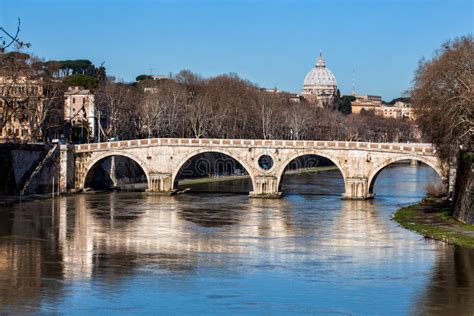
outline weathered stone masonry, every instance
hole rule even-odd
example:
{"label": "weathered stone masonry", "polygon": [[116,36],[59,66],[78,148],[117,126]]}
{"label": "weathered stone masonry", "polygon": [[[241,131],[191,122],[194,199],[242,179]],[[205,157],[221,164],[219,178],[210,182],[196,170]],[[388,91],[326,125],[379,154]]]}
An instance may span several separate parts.
{"label": "weathered stone masonry", "polygon": [[[345,187],[344,199],[364,199],[373,197],[373,185],[377,176],[383,168],[392,163],[402,160],[415,160],[425,163],[434,169],[446,185],[448,184],[448,168],[435,155],[435,151],[431,144],[406,143],[377,143],[325,141],[260,140],[220,139],[185,139],[165,138],[163,139],[147,139],[76,145],[61,148],[61,163],[65,171],[61,173],[61,187],[62,191],[83,189],[87,175],[93,166],[104,158],[116,155],[128,157],[138,163],[147,177],[149,191],[162,193],[171,192],[175,189],[175,183],[180,169],[187,160],[196,155],[207,152],[218,152],[234,158],[247,170],[252,180],[253,190],[250,195],[256,197],[281,197],[280,186],[285,167],[293,160],[304,155],[317,155],[330,159],[340,170],[344,179]],[[261,169],[257,160],[263,155],[269,155],[273,160],[273,166],[268,170]]]}

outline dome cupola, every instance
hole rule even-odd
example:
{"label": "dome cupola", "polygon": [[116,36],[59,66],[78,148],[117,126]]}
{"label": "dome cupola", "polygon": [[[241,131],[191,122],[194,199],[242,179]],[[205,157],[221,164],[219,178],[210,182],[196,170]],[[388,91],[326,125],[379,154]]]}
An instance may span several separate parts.
{"label": "dome cupola", "polygon": [[330,71],[326,66],[321,52],[320,55],[316,62],[316,66],[309,71],[304,80],[304,86],[337,86],[337,82],[335,77],[331,70]]}
{"label": "dome cupola", "polygon": [[321,51],[317,61],[315,67],[310,70],[307,74],[304,79],[303,88],[301,95],[310,102],[318,104],[320,106],[329,105],[333,102],[335,97],[337,93],[337,83],[336,78],[332,72],[332,71],[327,68],[323,57]]}

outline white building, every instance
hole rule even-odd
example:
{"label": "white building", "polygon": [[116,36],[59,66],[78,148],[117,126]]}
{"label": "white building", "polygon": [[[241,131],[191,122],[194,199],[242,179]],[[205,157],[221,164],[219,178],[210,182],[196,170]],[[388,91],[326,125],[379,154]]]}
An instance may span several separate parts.
{"label": "white building", "polygon": [[95,137],[96,125],[96,120],[95,118],[96,114],[94,94],[89,90],[75,86],[69,88],[64,94],[64,120],[71,122],[71,126],[78,126],[87,127],[89,131],[89,137],[93,139]]}
{"label": "white building", "polygon": [[401,101],[397,101],[396,103],[395,101],[394,107],[399,108],[401,113],[401,117],[404,118],[411,120],[415,120],[416,118],[415,112],[411,104],[407,102]]}

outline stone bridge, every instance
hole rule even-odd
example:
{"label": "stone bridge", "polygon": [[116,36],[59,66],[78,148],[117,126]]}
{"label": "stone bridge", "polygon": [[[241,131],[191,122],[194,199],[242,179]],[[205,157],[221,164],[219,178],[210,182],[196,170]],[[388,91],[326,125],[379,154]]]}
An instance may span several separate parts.
{"label": "stone bridge", "polygon": [[[148,192],[169,193],[175,191],[181,167],[191,158],[199,154],[213,152],[224,154],[234,159],[244,167],[250,176],[253,189],[250,196],[274,198],[281,196],[280,186],[285,169],[292,160],[307,155],[317,155],[327,158],[335,164],[342,174],[345,185],[344,199],[365,199],[373,197],[373,185],[379,173],[389,164],[403,160],[419,161],[428,165],[439,175],[444,184],[448,185],[448,167],[435,156],[435,150],[431,144],[411,143],[381,143],[330,141],[290,140],[255,140],[233,139],[199,139],[155,138],[149,139],[133,140],[64,146],[61,149],[61,190],[79,190],[84,188],[87,176],[95,164],[110,156],[124,156],[134,160],[144,171],[148,184]],[[260,162],[263,156],[270,163],[263,166]]]}

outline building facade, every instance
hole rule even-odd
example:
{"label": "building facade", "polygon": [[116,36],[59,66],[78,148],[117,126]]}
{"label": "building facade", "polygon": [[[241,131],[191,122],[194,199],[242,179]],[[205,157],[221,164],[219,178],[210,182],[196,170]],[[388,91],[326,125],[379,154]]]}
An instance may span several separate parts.
{"label": "building facade", "polygon": [[338,92],[336,77],[327,67],[321,53],[316,63],[315,67],[308,72],[304,80],[301,96],[309,102],[321,107],[332,107],[336,100]]}
{"label": "building facade", "polygon": [[295,103],[300,103],[302,97],[299,95],[295,93],[288,92],[282,91],[278,89],[276,87],[274,88],[262,88],[259,90],[264,91],[268,93],[277,94],[278,94],[285,97],[288,101],[288,102]]}
{"label": "building facade", "polygon": [[381,96],[365,95],[359,95],[353,94],[355,100],[351,102],[352,113],[359,114],[362,110],[367,111],[373,111],[376,115],[388,118],[400,119],[415,120],[416,116],[415,115],[414,110],[410,103],[402,101],[398,101],[393,105],[387,104],[383,104]]}
{"label": "building facade", "polygon": [[354,93],[355,100],[351,102],[352,113],[357,114],[359,114],[362,110],[367,111],[371,111],[378,112],[382,106],[382,98],[381,96],[369,95],[358,95]]}
{"label": "building facade", "polygon": [[40,132],[40,124],[42,116],[43,106],[42,100],[43,94],[43,89],[41,80],[31,79],[25,76],[21,76],[16,78],[6,77],[0,77],[0,142],[23,142],[28,143],[36,141],[38,137],[41,137]]}
{"label": "building facade", "polygon": [[64,94],[64,120],[69,122],[72,127],[81,127],[88,130],[88,136],[90,139],[94,139],[96,132],[96,116],[95,99],[94,95],[90,90],[75,86],[69,88]]}
{"label": "building facade", "polygon": [[385,118],[390,118],[399,119],[402,117],[401,114],[401,109],[393,106],[382,105],[381,107],[376,110],[375,114],[381,116]]}
{"label": "building facade", "polygon": [[414,121],[416,118],[415,112],[414,109],[410,103],[402,101],[397,101],[396,103],[395,101],[394,107],[400,109],[400,114],[402,118]]}

